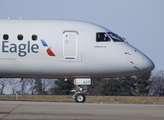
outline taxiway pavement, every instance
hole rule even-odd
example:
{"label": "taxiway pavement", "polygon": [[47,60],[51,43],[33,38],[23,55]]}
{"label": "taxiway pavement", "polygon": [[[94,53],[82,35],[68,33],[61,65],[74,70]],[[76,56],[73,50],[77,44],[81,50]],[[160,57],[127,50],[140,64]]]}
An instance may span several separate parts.
{"label": "taxiway pavement", "polygon": [[93,103],[80,103],[82,104],[76,103],[70,103],[42,102],[32,102],[12,101],[0,101],[0,120],[138,120],[136,119],[143,120],[164,120],[164,105],[159,105],[131,104],[113,104]]}

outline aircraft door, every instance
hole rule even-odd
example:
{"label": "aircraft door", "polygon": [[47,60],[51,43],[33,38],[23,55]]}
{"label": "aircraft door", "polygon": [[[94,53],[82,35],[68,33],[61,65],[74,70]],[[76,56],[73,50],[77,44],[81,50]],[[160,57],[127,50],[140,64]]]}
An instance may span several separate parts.
{"label": "aircraft door", "polygon": [[63,34],[63,55],[65,59],[75,59],[77,56],[77,50],[78,36],[78,32],[74,31],[64,31]]}

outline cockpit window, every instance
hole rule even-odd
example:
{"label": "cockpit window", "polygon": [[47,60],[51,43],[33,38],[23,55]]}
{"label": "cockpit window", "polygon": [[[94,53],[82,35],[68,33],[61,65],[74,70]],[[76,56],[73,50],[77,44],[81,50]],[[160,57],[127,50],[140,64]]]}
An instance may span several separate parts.
{"label": "cockpit window", "polygon": [[106,34],[108,33],[100,32],[96,34],[96,41],[99,42],[104,42],[111,41],[108,35]]}
{"label": "cockpit window", "polygon": [[123,38],[122,38],[116,34],[112,32],[108,32],[108,35],[112,38],[114,42],[124,42]]}

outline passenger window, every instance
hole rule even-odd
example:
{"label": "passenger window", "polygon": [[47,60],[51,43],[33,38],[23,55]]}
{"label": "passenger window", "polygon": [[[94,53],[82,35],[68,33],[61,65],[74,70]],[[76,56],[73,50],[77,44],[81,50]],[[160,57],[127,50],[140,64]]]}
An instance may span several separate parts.
{"label": "passenger window", "polygon": [[37,40],[37,35],[33,34],[35,35],[32,35],[32,40],[35,40],[33,41]]}
{"label": "passenger window", "polygon": [[18,40],[23,40],[23,35],[21,34],[20,33],[17,37]]}
{"label": "passenger window", "polygon": [[9,39],[9,35],[8,34],[4,34],[3,37],[4,40],[8,40]]}
{"label": "passenger window", "polygon": [[96,41],[99,42],[103,42],[110,41],[110,40],[109,36],[105,33],[101,32],[103,33],[97,33],[96,36]]}

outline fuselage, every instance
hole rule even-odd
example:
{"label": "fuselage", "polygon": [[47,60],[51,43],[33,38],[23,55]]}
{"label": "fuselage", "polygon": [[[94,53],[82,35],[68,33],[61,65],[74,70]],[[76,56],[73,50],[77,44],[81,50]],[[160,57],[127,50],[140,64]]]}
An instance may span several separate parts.
{"label": "fuselage", "polygon": [[125,40],[116,34],[105,28],[98,25],[93,24],[85,22],[74,21],[60,20],[12,20],[0,20],[0,34],[1,38],[0,47],[0,77],[28,77],[51,78],[83,78],[104,77],[102,78],[111,77],[115,77],[135,75],[148,72],[154,69],[154,64],[148,57],[125,41]]}

